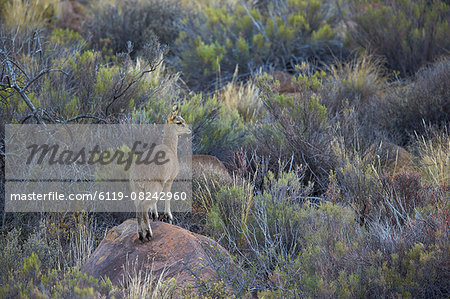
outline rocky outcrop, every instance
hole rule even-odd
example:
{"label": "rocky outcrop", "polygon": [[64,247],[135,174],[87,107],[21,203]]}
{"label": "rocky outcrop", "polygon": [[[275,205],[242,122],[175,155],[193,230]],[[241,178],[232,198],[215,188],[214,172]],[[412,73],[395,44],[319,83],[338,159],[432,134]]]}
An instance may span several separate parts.
{"label": "rocky outcrop", "polygon": [[216,279],[218,274],[229,270],[234,267],[227,251],[214,241],[204,236],[190,232],[180,227],[162,222],[152,222],[153,238],[150,242],[143,243],[138,239],[137,230],[137,221],[133,219],[128,219],[120,225],[110,229],[98,247],[85,264],[81,270],[89,275],[99,278],[106,276],[116,285],[120,285],[127,274],[143,270],[153,271],[152,276],[158,278],[163,272],[163,279],[175,278],[179,284],[188,284],[195,287],[201,278],[203,282]]}

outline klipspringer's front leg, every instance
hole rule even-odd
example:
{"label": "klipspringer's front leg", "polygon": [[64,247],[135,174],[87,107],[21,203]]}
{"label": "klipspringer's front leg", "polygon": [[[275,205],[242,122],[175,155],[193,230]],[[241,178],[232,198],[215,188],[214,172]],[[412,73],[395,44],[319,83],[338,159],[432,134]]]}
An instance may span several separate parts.
{"label": "klipspringer's front leg", "polygon": [[171,192],[171,187],[173,182],[171,181],[172,182],[168,182],[164,185],[163,192],[164,193],[166,198],[165,203],[165,214],[163,219],[166,220],[167,218],[168,223],[172,224],[173,222],[173,218],[170,207],[170,201],[172,200],[168,200],[168,195],[167,197],[168,192]]}
{"label": "klipspringer's front leg", "polygon": [[148,215],[150,205],[142,205],[143,209],[142,212],[144,220],[145,228],[145,233],[146,231],[145,238],[148,242],[149,241],[152,239],[152,231],[150,226],[149,215],[149,213]]}

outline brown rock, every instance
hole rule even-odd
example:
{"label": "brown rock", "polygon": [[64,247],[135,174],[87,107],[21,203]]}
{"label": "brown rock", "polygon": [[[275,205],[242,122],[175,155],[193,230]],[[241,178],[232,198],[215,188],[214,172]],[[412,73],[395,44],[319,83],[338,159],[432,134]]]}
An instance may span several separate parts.
{"label": "brown rock", "polygon": [[75,1],[61,1],[61,27],[70,29],[78,32],[83,22],[86,18],[83,13],[84,7],[79,2]]}
{"label": "brown rock", "polygon": [[280,71],[274,71],[272,74],[274,80],[275,80],[279,81],[279,85],[278,92],[281,93],[295,93],[296,90],[292,84],[292,77],[293,76],[288,73]]}
{"label": "brown rock", "polygon": [[173,278],[177,280],[178,284],[189,284],[196,287],[198,281],[193,274],[205,281],[216,279],[218,269],[223,268],[226,272],[233,265],[228,252],[214,241],[204,236],[190,232],[180,227],[162,222],[152,222],[153,238],[150,242],[143,243],[138,239],[137,230],[137,221],[133,219],[128,219],[120,225],[110,229],[105,237],[81,270],[89,275],[99,278],[106,276],[116,285],[120,285],[123,281],[126,267],[129,272],[151,270],[153,277],[158,278],[164,270],[163,280]]}
{"label": "brown rock", "polygon": [[187,163],[187,159],[185,158],[180,159],[180,172],[187,171],[187,167],[191,167],[193,179],[202,179],[205,177],[207,180],[212,179],[218,179],[223,182],[233,182],[232,178],[224,164],[220,161],[217,157],[209,155],[191,155],[190,160],[191,164]]}
{"label": "brown rock", "polygon": [[216,175],[223,179],[227,181],[233,181],[227,169],[224,165],[219,159],[214,156],[208,155],[192,155],[192,164],[193,176],[198,176],[204,174],[210,175],[211,176]]}

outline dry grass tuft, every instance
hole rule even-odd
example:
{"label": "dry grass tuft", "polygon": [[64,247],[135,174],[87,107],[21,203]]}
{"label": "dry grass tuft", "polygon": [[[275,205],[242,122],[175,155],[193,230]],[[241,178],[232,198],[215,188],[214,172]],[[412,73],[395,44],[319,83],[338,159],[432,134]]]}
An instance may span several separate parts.
{"label": "dry grass tuft", "polygon": [[370,100],[384,90],[386,85],[386,81],[385,72],[382,59],[365,54],[347,63],[334,65],[330,67],[332,89],[326,104],[327,108],[331,108],[335,112],[339,112],[343,107],[345,100],[350,104],[359,108],[368,104]]}
{"label": "dry grass tuft", "polygon": [[130,261],[127,256],[127,260],[124,266],[125,273],[123,278],[122,285],[123,294],[124,298],[136,299],[141,298],[175,298],[176,284],[174,280],[164,281],[165,273],[165,268],[158,277],[153,275],[153,263],[151,263],[152,267],[143,269],[137,265],[143,265],[138,260]]}
{"label": "dry grass tuft", "polygon": [[80,267],[87,261],[94,250],[96,245],[95,243],[96,239],[95,232],[97,231],[96,227],[96,223],[92,214],[90,215],[86,213],[78,213],[74,218],[74,229],[70,230],[70,248],[71,256],[73,260],[73,266]]}
{"label": "dry grass tuft", "polygon": [[422,174],[424,180],[433,185],[441,185],[450,186],[450,137],[448,131],[445,130],[441,132],[433,134],[432,138],[427,139],[423,136],[416,136],[417,140],[417,147],[419,154],[419,158],[417,166],[417,171]]}
{"label": "dry grass tuft", "polygon": [[251,80],[246,83],[237,83],[235,78],[229,83],[228,83],[218,97],[225,103],[225,105],[229,111],[237,110],[245,122],[250,122],[256,118],[260,118],[263,114],[263,104],[261,100],[258,88]]}
{"label": "dry grass tuft", "polygon": [[61,2],[58,0],[12,0],[6,2],[1,9],[1,16],[5,25],[11,29],[23,30],[26,27],[30,27],[31,29],[35,29],[48,23],[56,19],[60,15],[61,7]]}

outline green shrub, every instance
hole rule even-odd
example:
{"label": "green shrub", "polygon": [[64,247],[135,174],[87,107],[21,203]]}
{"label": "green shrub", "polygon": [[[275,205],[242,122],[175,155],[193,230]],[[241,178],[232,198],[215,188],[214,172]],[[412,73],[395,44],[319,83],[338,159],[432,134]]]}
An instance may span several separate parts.
{"label": "green shrub", "polygon": [[[228,184],[219,177],[209,176],[193,176],[192,181],[193,191],[192,208],[192,212],[179,222],[179,225],[191,231],[198,232],[200,233],[205,231],[207,225],[209,214],[214,203],[215,194],[224,186]],[[217,228],[217,225],[213,226]]]}
{"label": "green shrub", "polygon": [[353,23],[349,28],[349,39],[354,45],[386,58],[389,68],[403,76],[413,75],[418,69],[427,63],[432,62],[441,55],[448,53],[450,46],[450,41],[448,37],[450,33],[449,21],[450,15],[450,7],[448,2],[437,0],[428,1],[424,0],[400,0],[390,1],[384,0],[375,2],[366,0],[352,0],[349,5],[350,9],[350,18]]}
{"label": "green shrub", "polygon": [[[267,77],[260,78],[259,85],[270,118],[266,125],[259,126],[263,129],[258,134],[262,140],[264,136],[281,141],[276,143],[266,142],[272,152],[278,152],[280,144],[282,148],[282,160],[287,161],[293,159],[296,166],[302,165],[307,166],[306,182],[311,181],[315,183],[316,190],[325,191],[328,179],[329,171],[335,167],[337,160],[332,148],[333,137],[331,133],[331,128],[327,113],[327,108],[321,104],[318,92],[322,87],[323,81],[326,76],[325,72],[316,72],[312,74],[300,74],[292,80],[297,92],[292,96],[274,94],[270,87],[271,78]],[[267,134],[267,129],[271,130],[273,134]]]}
{"label": "green shrub", "polygon": [[[375,205],[368,208],[371,216],[366,220],[367,226],[360,226],[358,219],[360,207],[350,204],[350,207],[343,207],[339,204],[323,203],[316,204],[318,198],[308,196],[308,190],[300,184],[302,175],[285,174],[277,181],[270,175],[266,178],[265,193],[255,197],[244,234],[246,247],[241,251],[251,270],[246,273],[256,281],[255,288],[274,290],[261,292],[260,295],[279,297],[362,297],[411,296],[425,298],[429,296],[444,296],[448,293],[446,280],[449,271],[441,271],[444,266],[437,265],[448,259],[448,229],[446,216],[449,210],[444,198],[445,191],[422,186],[418,175],[406,174],[378,179],[375,173],[366,173],[362,179],[361,174],[353,175],[348,171],[343,175],[348,188],[351,181],[356,183],[350,198],[358,196],[363,201]],[[342,189],[334,200],[341,200],[340,196],[347,196],[349,189]],[[404,219],[400,225],[389,221],[398,217]],[[229,229],[222,232],[227,240]],[[331,190],[325,198],[332,200]],[[430,270],[431,275],[427,277],[425,268]],[[395,216],[399,211],[406,214]],[[311,204],[303,204],[309,199]],[[376,197],[383,195],[383,199]]]}
{"label": "green shrub", "polygon": [[83,46],[86,42],[83,38],[79,33],[69,29],[62,29],[56,28],[51,34],[50,39],[49,37],[50,42],[58,44],[62,46],[75,45]]}
{"label": "green shrub", "polygon": [[1,243],[2,250],[0,253],[0,267],[5,271],[1,271],[0,280],[2,285],[7,279],[10,269],[17,269],[17,261],[20,260],[22,252],[21,248],[19,244],[20,232],[18,229],[12,229],[6,236],[1,239]]}
{"label": "green shrub", "polygon": [[113,294],[113,287],[111,281],[107,278],[100,280],[90,277],[78,269],[67,269],[64,273],[59,273],[55,269],[47,271],[43,271],[41,262],[36,254],[32,252],[31,256],[23,258],[23,266],[16,271],[10,272],[7,280],[0,289],[0,296],[5,297],[44,298],[56,297],[59,298],[95,298],[99,296],[108,296]]}
{"label": "green shrub", "polygon": [[45,237],[45,229],[42,227],[33,232],[24,240],[20,230],[14,229],[7,233],[0,242],[4,249],[0,254],[0,264],[3,269],[5,269],[0,277],[0,281],[6,281],[10,272],[18,269],[21,265],[16,262],[19,261],[25,256],[30,256],[35,255],[43,265],[39,265],[39,269],[46,270],[60,266],[59,262],[62,257],[59,251],[60,247],[56,240],[50,240]]}
{"label": "green shrub", "polygon": [[249,241],[249,251],[246,255],[254,269],[256,280],[263,283],[265,288],[277,289],[272,296],[279,297],[332,297],[337,295],[358,297],[363,295],[360,285],[358,260],[353,258],[361,249],[363,235],[361,230],[354,220],[356,216],[351,209],[329,204],[309,204],[299,205],[295,203],[296,197],[283,201],[283,197],[280,193],[276,199],[268,194],[264,194],[261,198],[256,198],[255,205],[251,213],[255,220],[246,236]]}
{"label": "green shrub", "polygon": [[205,86],[212,87],[211,80],[215,79],[218,72],[222,73],[220,79],[230,80],[238,64],[239,74],[246,75],[262,66],[267,71],[270,65],[283,69],[292,68],[301,61],[310,60],[326,61],[331,58],[330,50],[340,49],[341,44],[333,28],[336,23],[336,12],[331,1],[323,0],[308,1],[302,0],[291,1],[283,0],[270,1],[267,10],[260,10],[255,7],[248,7],[242,1],[235,5],[209,7],[188,19],[175,45],[175,51],[188,82],[194,87]]}
{"label": "green shrub", "polygon": [[275,267],[282,264],[293,255],[297,254],[301,247],[298,246],[299,238],[298,230],[302,224],[297,217],[299,209],[311,191],[311,186],[303,187],[301,181],[305,172],[299,169],[299,172],[280,173],[278,180],[270,171],[265,180],[266,189],[261,195],[254,195],[252,190],[247,187],[238,189],[222,188],[217,194],[214,206],[208,215],[210,224],[209,229],[216,229],[208,234],[221,238],[220,242],[231,251],[243,255],[244,267],[247,267],[245,280],[266,284],[269,276]]}
{"label": "green shrub", "polygon": [[444,269],[446,263],[440,264],[449,258],[449,245],[447,241],[446,245],[437,243],[431,246],[426,246],[421,243],[417,243],[409,249],[405,249],[392,254],[386,257],[379,251],[372,255],[372,266],[366,267],[365,274],[367,281],[367,288],[370,289],[373,296],[390,297],[415,297],[420,298],[443,297],[448,296],[449,292],[448,278],[449,278],[448,270]]}
{"label": "green shrub", "polygon": [[[445,264],[438,264],[448,259],[448,245],[437,244],[429,247],[421,243],[417,243],[409,249],[403,249],[391,254],[383,254],[380,250],[371,253],[365,252],[359,248],[363,243],[360,239],[364,236],[356,232],[356,241],[351,245],[340,241],[334,242],[324,250],[320,247],[306,249],[304,254],[296,259],[296,263],[284,268],[278,269],[272,277],[275,285],[275,291],[260,292],[270,298],[277,297],[331,297],[350,298],[373,297],[412,297],[419,298],[444,297],[448,296],[448,272],[445,268]],[[359,258],[365,258],[364,262]]]}
{"label": "green shrub", "polygon": [[329,204],[323,204],[317,209],[311,206],[305,208],[301,211],[300,216],[304,223],[309,223],[303,228],[302,235],[302,239],[304,240],[303,249],[299,256],[300,285],[306,294],[324,296],[332,296],[338,295],[344,297],[358,297],[363,295],[362,291],[359,287],[360,280],[359,267],[356,260],[349,258],[360,250],[363,237],[360,230],[355,224],[355,214],[349,209]]}
{"label": "green shrub", "polygon": [[223,234],[226,233],[228,239],[224,239],[223,244],[226,248],[233,249],[233,245],[241,242],[240,238],[245,225],[245,211],[252,199],[250,194],[251,190],[246,190],[242,187],[238,186],[226,187],[228,186],[222,188],[214,195],[213,204],[209,211],[207,221],[207,234],[216,239],[220,239]]}
{"label": "green shrub", "polygon": [[324,105],[327,109],[327,113],[333,129],[336,141],[342,146],[340,155],[351,155],[356,151],[363,151],[368,147],[376,140],[385,138],[385,131],[379,127],[380,107],[380,99],[385,93],[389,92],[388,78],[385,73],[385,68],[381,59],[369,55],[366,53],[345,62],[336,61],[334,65],[329,66],[329,74],[325,79],[318,92],[320,96],[320,103]]}
{"label": "green shrub", "polygon": [[380,191],[380,183],[376,171],[369,165],[363,163],[360,159],[357,158],[351,161],[349,161],[341,167],[337,168],[334,174],[336,179],[338,182],[338,191],[335,193],[339,193],[341,197],[337,199],[338,201],[342,200],[354,210],[358,214],[360,223],[364,223],[372,212],[376,211],[377,207],[374,203],[374,194]]}
{"label": "green shrub", "polygon": [[244,122],[237,109],[230,110],[226,108],[223,102],[219,102],[217,96],[205,97],[200,94],[196,94],[190,98],[187,98],[181,106],[181,112],[186,122],[192,125],[194,139],[193,140],[194,152],[200,154],[207,154],[216,156],[223,160],[229,157],[233,152],[246,145],[248,138],[248,127]]}

